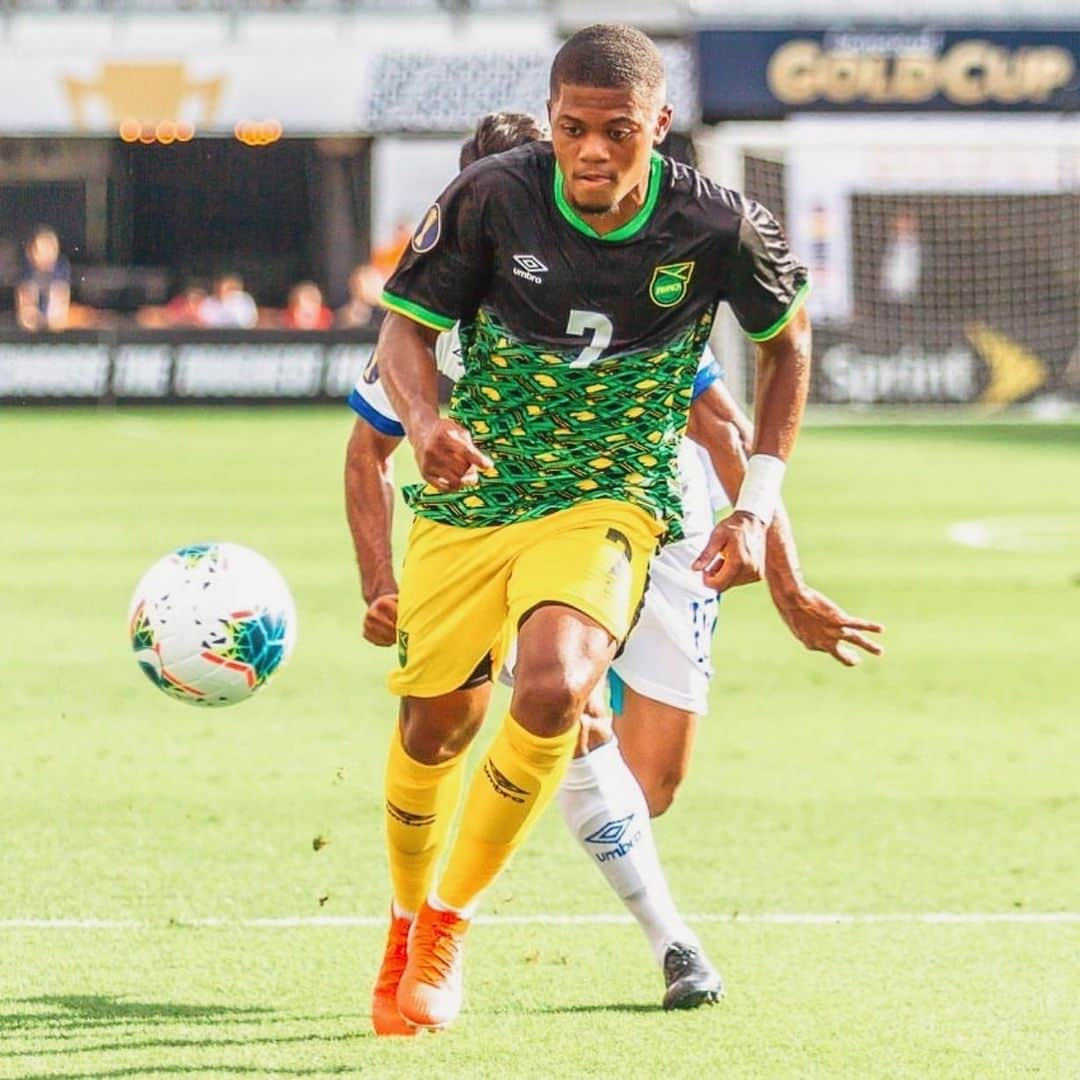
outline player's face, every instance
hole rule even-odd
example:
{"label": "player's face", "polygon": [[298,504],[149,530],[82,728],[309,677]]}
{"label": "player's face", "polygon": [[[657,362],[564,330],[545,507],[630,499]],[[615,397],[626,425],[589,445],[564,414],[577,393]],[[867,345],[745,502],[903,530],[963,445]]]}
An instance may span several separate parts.
{"label": "player's face", "polygon": [[[549,106],[554,151],[564,177],[564,194],[576,211],[584,215],[618,214],[624,200],[637,189],[643,198],[648,181],[651,150],[666,136],[671,120],[671,110],[657,99],[629,90],[591,87],[563,84]],[[636,204],[627,208],[632,214],[637,208]]]}

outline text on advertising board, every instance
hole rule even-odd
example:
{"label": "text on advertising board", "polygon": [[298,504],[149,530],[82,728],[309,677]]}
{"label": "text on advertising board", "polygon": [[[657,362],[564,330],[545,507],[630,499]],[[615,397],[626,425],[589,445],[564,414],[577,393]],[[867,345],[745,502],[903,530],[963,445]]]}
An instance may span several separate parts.
{"label": "text on advertising board", "polygon": [[780,101],[798,106],[821,100],[832,103],[924,103],[939,95],[958,105],[1007,104],[1048,101],[1054,93],[1068,85],[1074,73],[1074,60],[1066,49],[1055,46],[1010,49],[981,40],[963,41],[939,55],[928,52],[910,52],[892,56],[882,52],[845,52],[829,50],[817,41],[798,39],[781,46],[770,59],[767,70],[768,87]]}

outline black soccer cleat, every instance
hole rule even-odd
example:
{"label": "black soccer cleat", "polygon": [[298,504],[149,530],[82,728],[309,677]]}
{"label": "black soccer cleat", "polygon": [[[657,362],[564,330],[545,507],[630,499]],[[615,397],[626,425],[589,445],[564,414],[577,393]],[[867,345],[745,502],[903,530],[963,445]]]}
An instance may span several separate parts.
{"label": "black soccer cleat", "polygon": [[696,1008],[703,1005],[717,1003],[724,995],[723,980],[699,948],[675,942],[666,951],[663,963],[666,990],[663,1000],[663,1008],[667,1010]]}

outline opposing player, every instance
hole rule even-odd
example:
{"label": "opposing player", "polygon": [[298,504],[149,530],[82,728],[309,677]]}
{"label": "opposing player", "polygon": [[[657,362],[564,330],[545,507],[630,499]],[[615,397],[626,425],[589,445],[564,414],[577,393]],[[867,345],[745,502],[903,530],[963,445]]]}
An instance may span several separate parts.
{"label": "opposing player", "polygon": [[[427,482],[405,493],[417,516],[406,555],[397,626],[400,667],[389,684],[404,700],[387,770],[387,827],[395,906],[380,985],[387,988],[404,946],[408,957],[395,996],[403,1020],[422,1026],[445,1027],[460,1010],[462,945],[476,898],[500,871],[553,795],[575,744],[583,708],[630,626],[657,538],[682,536],[675,461],[698,363],[719,300],[727,300],[758,347],[758,409],[754,448],[733,514],[715,527],[695,566],[719,590],[759,578],[783,468],[798,431],[808,383],[809,322],[801,305],[808,282],[772,218],[762,208],[653,153],[670,125],[659,55],[649,39],[631,28],[600,26],[575,34],[560,51],[552,69],[552,148],[538,142],[468,168],[427,213],[382,298],[391,311],[379,338],[381,376]],[[440,881],[430,888],[460,787],[464,754],[489,693],[487,679],[507,620],[518,629],[518,661],[511,710],[469,790],[459,832]],[[436,336],[460,322],[465,366],[447,420],[439,419],[433,351]]]}

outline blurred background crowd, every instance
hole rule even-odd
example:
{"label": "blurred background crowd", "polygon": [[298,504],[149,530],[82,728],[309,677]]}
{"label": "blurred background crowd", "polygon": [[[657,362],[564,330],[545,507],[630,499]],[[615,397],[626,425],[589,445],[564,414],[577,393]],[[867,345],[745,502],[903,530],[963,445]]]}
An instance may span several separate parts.
{"label": "blurred background crowd", "polygon": [[0,247],[8,256],[0,261],[0,287],[5,287],[12,300],[2,322],[28,332],[57,332],[74,329],[101,329],[119,326],[136,326],[150,329],[197,328],[214,329],[316,331],[335,329],[377,328],[383,315],[378,296],[406,245],[412,230],[407,222],[398,221],[390,238],[372,251],[370,260],[355,267],[347,278],[347,299],[331,308],[320,285],[310,280],[299,280],[288,289],[283,306],[264,302],[265,298],[252,293],[241,274],[227,271],[205,280],[196,278],[180,283],[161,304],[102,306],[81,302],[80,277],[63,250],[57,231],[48,225],[38,225],[13,258],[14,243],[0,237]]}
{"label": "blurred background crowd", "polygon": [[[638,0],[588,5],[557,0],[299,0],[283,12],[275,0],[69,0],[0,0],[0,397],[26,388],[31,357],[94,367],[96,352],[74,357],[74,337],[57,350],[51,331],[87,329],[120,343],[129,331],[165,330],[172,344],[197,331],[358,331],[357,343],[379,325],[379,292],[430,201],[456,173],[459,147],[480,116],[494,109],[544,113],[551,56],[566,35],[589,21],[630,18],[653,35],[663,54],[674,121],[666,152],[764,204],[776,215],[815,282],[807,305],[814,322],[814,401],[831,404],[1066,402],[1080,401],[1080,33],[1073,0],[927,0],[899,16],[880,0],[827,0],[809,15],[800,0],[769,0],[743,12],[717,0]],[[746,395],[751,353],[736,323],[721,310],[712,339],[736,396]]]}

